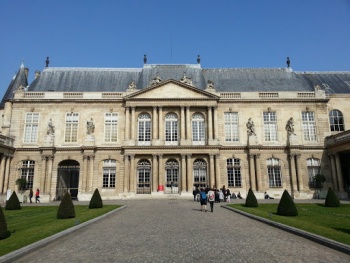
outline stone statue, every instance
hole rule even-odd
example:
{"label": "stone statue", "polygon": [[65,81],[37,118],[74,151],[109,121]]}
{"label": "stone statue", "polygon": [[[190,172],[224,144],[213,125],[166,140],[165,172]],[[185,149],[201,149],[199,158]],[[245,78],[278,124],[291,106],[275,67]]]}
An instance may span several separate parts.
{"label": "stone statue", "polygon": [[90,135],[95,132],[94,131],[95,126],[92,118],[89,119],[91,120],[87,120],[86,126],[87,130],[87,134]]}
{"label": "stone statue", "polygon": [[132,81],[129,85],[128,89],[131,90],[135,90],[136,89],[136,85],[134,81]]}
{"label": "stone statue", "polygon": [[288,136],[295,135],[294,130],[294,121],[292,116],[287,122],[285,129],[287,130],[287,134]]}
{"label": "stone statue", "polygon": [[150,83],[152,87],[154,85],[155,85],[161,82],[162,81],[159,75],[158,76],[158,72],[155,78],[153,78],[153,81],[152,79]]}
{"label": "stone statue", "polygon": [[54,135],[55,131],[54,124],[53,126],[52,119],[50,119],[48,123],[47,130],[47,135]]}
{"label": "stone statue", "polygon": [[215,89],[214,84],[211,80],[208,80],[207,83],[207,88],[210,89]]}
{"label": "stone statue", "polygon": [[255,126],[254,123],[251,118],[249,118],[247,124],[246,123],[247,128],[247,132],[249,136],[253,136],[252,135],[256,136],[255,130]]}
{"label": "stone statue", "polygon": [[192,85],[192,81],[190,77],[189,79],[184,71],[184,73],[183,76],[180,81],[181,82],[187,84]]}
{"label": "stone statue", "polygon": [[46,64],[46,69],[49,65],[49,57],[47,57],[45,62]]}
{"label": "stone statue", "polygon": [[287,61],[286,61],[288,69],[290,66],[290,60],[288,56],[287,58]]}

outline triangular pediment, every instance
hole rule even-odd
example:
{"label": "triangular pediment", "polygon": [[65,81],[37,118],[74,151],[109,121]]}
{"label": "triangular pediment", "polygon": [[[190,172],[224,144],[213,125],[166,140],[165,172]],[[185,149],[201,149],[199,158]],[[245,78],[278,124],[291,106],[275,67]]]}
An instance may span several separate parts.
{"label": "triangular pediment", "polygon": [[158,84],[144,89],[129,95],[125,98],[132,99],[217,99],[218,96],[191,86],[177,81],[169,80]]}

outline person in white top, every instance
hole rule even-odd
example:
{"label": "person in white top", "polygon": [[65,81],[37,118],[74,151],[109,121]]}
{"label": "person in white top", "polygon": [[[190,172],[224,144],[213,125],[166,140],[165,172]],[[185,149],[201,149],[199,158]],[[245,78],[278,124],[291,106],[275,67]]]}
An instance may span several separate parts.
{"label": "person in white top", "polygon": [[211,212],[213,212],[215,199],[215,193],[211,187],[210,190],[208,192],[208,200],[210,204]]}

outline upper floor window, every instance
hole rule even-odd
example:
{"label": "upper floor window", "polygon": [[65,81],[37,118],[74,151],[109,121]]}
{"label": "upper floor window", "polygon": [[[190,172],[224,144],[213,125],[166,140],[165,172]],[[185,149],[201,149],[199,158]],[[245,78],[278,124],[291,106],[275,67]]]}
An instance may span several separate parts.
{"label": "upper floor window", "polygon": [[302,127],[305,141],[316,141],[316,128],[315,121],[314,112],[302,112]]}
{"label": "upper floor window", "polygon": [[230,158],[232,159],[227,159],[227,168],[228,186],[231,187],[241,187],[242,183],[241,178],[241,166],[240,159],[234,158]]}
{"label": "upper floor window", "polygon": [[282,187],[281,174],[281,168],[279,159],[273,158],[269,158],[271,159],[267,159],[267,168],[269,180],[269,187]]}
{"label": "upper floor window", "polygon": [[317,187],[316,180],[315,181],[315,176],[320,173],[320,168],[321,170],[320,164],[320,160],[315,158],[311,158],[307,159],[307,165],[309,181],[309,186],[312,187]]}
{"label": "upper floor window", "polygon": [[140,144],[140,142],[143,144],[150,144],[151,138],[151,116],[147,113],[141,113],[138,118],[138,140]]}
{"label": "upper floor window", "polygon": [[117,142],[117,130],[118,118],[118,114],[116,113],[106,113],[105,116],[105,130],[104,134],[105,138],[105,142]]}
{"label": "upper floor window", "polygon": [[66,121],[65,138],[65,142],[77,142],[78,125],[79,121],[79,114],[77,113],[67,113],[66,116]]}
{"label": "upper floor window", "polygon": [[35,143],[37,142],[38,134],[39,116],[39,113],[26,113],[25,120],[24,143]]}
{"label": "upper floor window", "polygon": [[264,135],[265,141],[277,141],[277,128],[276,113],[274,112],[265,112],[263,113],[264,129]]}
{"label": "upper floor window", "polygon": [[200,113],[194,113],[192,117],[192,140],[194,144],[204,144],[205,142],[205,131],[204,116]]}
{"label": "upper floor window", "polygon": [[168,142],[177,142],[178,140],[178,119],[176,114],[174,113],[168,113],[165,117],[165,141]]}
{"label": "upper floor window", "polygon": [[344,131],[344,129],[343,114],[338,110],[333,110],[329,112],[330,130],[333,131]]}
{"label": "upper floor window", "polygon": [[105,188],[113,188],[115,187],[116,175],[116,160],[104,160],[103,163],[103,183],[102,187]]}
{"label": "upper floor window", "polygon": [[236,112],[225,112],[224,115],[224,122],[225,140],[226,142],[239,141],[238,124],[238,113]]}
{"label": "upper floor window", "polygon": [[26,185],[24,190],[27,189],[31,189],[33,188],[34,172],[35,165],[35,161],[29,160],[26,160],[22,161],[22,164],[20,168],[21,176],[21,178],[26,180]]}

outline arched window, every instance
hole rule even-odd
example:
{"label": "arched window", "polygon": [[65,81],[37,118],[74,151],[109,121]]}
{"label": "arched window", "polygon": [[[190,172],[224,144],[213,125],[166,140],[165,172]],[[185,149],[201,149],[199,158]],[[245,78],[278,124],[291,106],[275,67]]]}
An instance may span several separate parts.
{"label": "arched window", "polygon": [[27,189],[31,189],[33,188],[34,172],[35,165],[35,161],[31,160],[23,160],[20,168],[21,178],[26,180],[26,185],[24,189],[23,190]]}
{"label": "arched window", "polygon": [[151,192],[151,164],[148,160],[144,159],[143,159],[139,161],[137,165],[137,193],[140,194],[150,194]]}
{"label": "arched window", "polygon": [[316,185],[315,176],[320,173],[320,160],[315,158],[311,158],[307,159],[307,165],[309,181],[309,185],[311,188],[316,187]]}
{"label": "arched window", "polygon": [[338,110],[331,110],[329,114],[330,130],[333,131],[344,131],[344,127],[343,114]]}
{"label": "arched window", "polygon": [[192,117],[192,138],[193,144],[198,145],[204,145],[205,141],[205,129],[204,118],[203,114],[199,113],[195,113]]}
{"label": "arched window", "polygon": [[166,193],[178,193],[179,175],[179,163],[174,159],[170,159],[165,163],[166,177]]}
{"label": "arched window", "polygon": [[103,183],[102,187],[105,188],[115,188],[116,174],[116,160],[104,160],[103,163]]}
{"label": "arched window", "polygon": [[206,162],[202,159],[198,159],[194,161],[193,166],[194,184],[195,185],[199,187],[205,187],[208,185],[207,180],[207,166]]}
{"label": "arched window", "polygon": [[176,114],[174,113],[167,113],[165,117],[165,140],[166,144],[172,144],[177,143],[178,139],[178,119]]}
{"label": "arched window", "polygon": [[228,186],[231,187],[241,187],[241,166],[240,159],[234,158],[230,158],[232,159],[227,159],[227,168]]}
{"label": "arched window", "polygon": [[269,180],[269,187],[282,187],[281,176],[281,168],[279,159],[273,158],[271,158],[267,160],[267,168]]}
{"label": "arched window", "polygon": [[146,113],[141,113],[138,118],[138,140],[139,144],[144,145],[150,145],[151,137],[151,119],[150,114]]}

